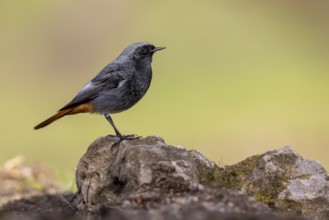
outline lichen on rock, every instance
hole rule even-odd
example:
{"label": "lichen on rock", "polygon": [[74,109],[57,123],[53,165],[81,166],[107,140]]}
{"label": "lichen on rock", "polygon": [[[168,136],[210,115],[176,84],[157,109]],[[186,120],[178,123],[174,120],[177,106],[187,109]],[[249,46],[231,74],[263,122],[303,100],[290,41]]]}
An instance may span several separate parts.
{"label": "lichen on rock", "polygon": [[316,161],[304,159],[299,155],[290,147],[286,147],[275,150],[269,151],[261,155],[249,158],[235,165],[226,167],[226,172],[234,180],[232,185],[244,191],[248,194],[253,196],[259,201],[263,202],[273,209],[279,212],[291,212],[318,219],[329,219],[329,181],[328,174],[324,168]]}

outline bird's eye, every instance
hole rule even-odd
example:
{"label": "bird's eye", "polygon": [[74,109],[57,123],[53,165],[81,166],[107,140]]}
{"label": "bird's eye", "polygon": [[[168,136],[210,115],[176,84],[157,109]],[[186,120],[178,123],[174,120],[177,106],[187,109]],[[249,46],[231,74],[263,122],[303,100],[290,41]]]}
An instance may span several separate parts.
{"label": "bird's eye", "polygon": [[145,48],[141,48],[140,52],[143,54],[147,54],[147,49]]}

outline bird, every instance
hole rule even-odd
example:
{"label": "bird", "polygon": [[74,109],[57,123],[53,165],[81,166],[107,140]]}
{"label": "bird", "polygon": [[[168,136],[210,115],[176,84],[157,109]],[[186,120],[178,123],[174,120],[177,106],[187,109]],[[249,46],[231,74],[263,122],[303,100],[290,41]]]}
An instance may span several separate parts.
{"label": "bird", "polygon": [[95,113],[102,114],[112,126],[119,140],[129,140],[137,138],[139,137],[135,135],[122,135],[122,134],[115,125],[111,117],[112,114],[119,113],[128,109],[135,105],[146,93],[150,86],[152,78],[152,69],[151,65],[153,56],[155,52],[165,49],[167,47],[156,47],[150,43],[142,42],[130,44],[130,45],[124,49],[120,55],[107,65],[90,81],[82,88],[70,102],[60,109],[52,116],[34,127],[34,129],[40,129],[65,116],[81,113]]}

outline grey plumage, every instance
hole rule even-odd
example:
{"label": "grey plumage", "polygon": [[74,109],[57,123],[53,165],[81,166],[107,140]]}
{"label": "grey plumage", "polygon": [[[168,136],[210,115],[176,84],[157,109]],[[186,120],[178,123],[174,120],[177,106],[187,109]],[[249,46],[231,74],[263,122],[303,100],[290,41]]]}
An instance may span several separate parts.
{"label": "grey plumage", "polygon": [[[68,111],[68,113],[63,114],[59,117],[62,117],[67,114],[73,114],[83,112],[90,112],[90,108],[81,108],[82,105],[87,104],[92,106],[93,111],[104,115],[110,122],[119,137],[123,137],[120,132],[116,129],[112,120],[110,114],[121,112],[128,109],[137,103],[146,93],[150,85],[152,78],[152,70],[151,66],[153,54],[159,50],[164,49],[164,47],[156,47],[148,43],[136,43],[130,45],[114,60],[106,66],[89,82],[83,87],[73,99],[73,100],[59,110],[59,112]],[[55,119],[39,125],[35,127],[37,129],[45,126],[57,119],[55,116]]]}
{"label": "grey plumage", "polygon": [[104,114],[113,113],[117,113],[128,109],[138,102],[146,93],[150,85],[152,77],[152,71],[151,67],[152,57],[153,54],[147,54],[143,57],[140,53],[140,49],[147,48],[150,52],[156,48],[152,45],[147,43],[134,43],[136,44],[129,45],[117,58],[101,70],[99,74],[95,77],[85,86],[79,92],[72,101],[61,109],[62,110],[73,107],[85,102],[91,101],[98,113]]}

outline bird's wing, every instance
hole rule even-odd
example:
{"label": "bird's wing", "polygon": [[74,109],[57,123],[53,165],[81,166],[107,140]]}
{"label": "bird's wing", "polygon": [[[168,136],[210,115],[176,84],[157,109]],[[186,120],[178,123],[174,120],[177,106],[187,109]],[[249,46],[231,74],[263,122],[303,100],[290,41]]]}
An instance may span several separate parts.
{"label": "bird's wing", "polygon": [[90,101],[99,95],[101,91],[105,90],[104,89],[108,90],[116,88],[120,85],[120,82],[122,82],[126,79],[120,71],[111,72],[107,69],[106,73],[105,71],[105,67],[99,74],[80,90],[77,95],[73,98],[74,99],[62,108],[59,111],[75,107],[88,102]]}

